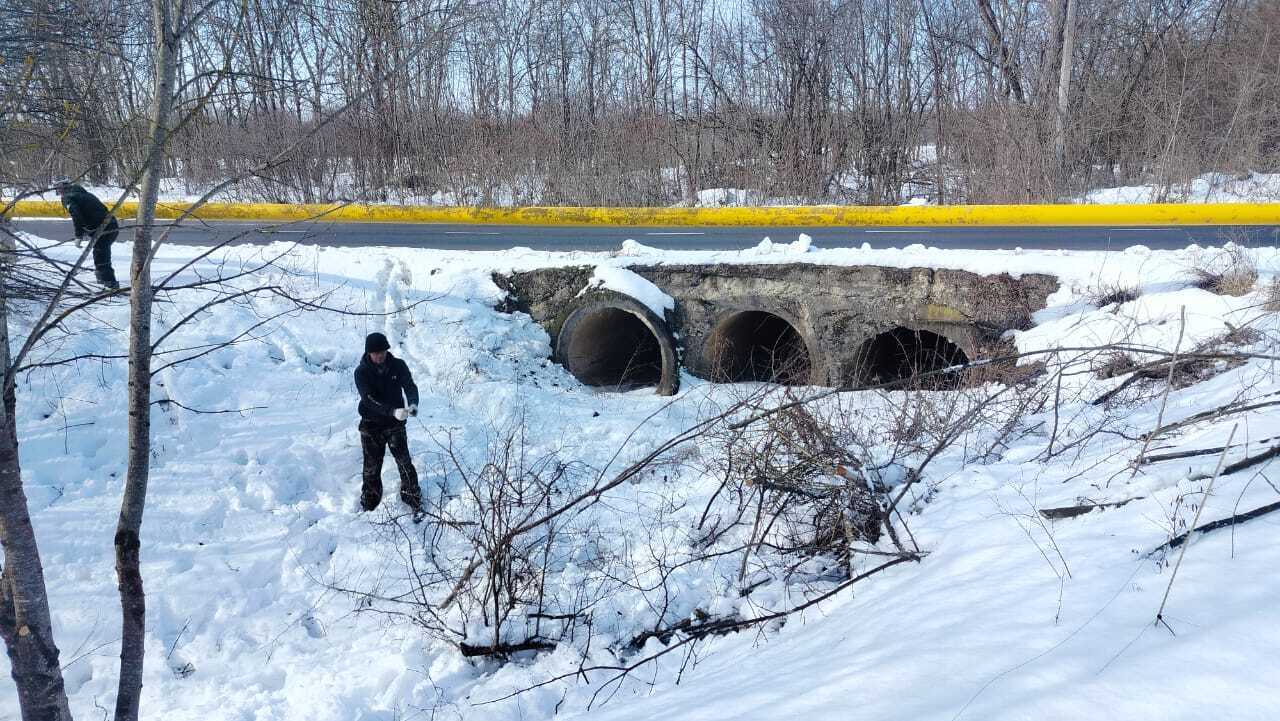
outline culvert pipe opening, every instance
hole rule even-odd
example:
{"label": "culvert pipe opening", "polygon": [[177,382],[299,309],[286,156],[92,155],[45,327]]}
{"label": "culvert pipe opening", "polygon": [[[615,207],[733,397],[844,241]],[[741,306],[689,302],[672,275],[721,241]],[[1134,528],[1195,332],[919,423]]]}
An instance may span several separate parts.
{"label": "culvert pipe opening", "polygon": [[[904,327],[899,327],[879,334],[864,342],[859,352],[859,362],[856,374],[856,382],[865,385],[874,385],[902,380],[968,363],[970,359],[963,350],[944,336],[927,330],[917,330]],[[961,382],[961,373],[941,373],[918,379],[918,387],[937,389],[957,388]]]}
{"label": "culvert pipe opening", "polygon": [[809,382],[811,363],[807,346],[796,328],[780,316],[763,311],[743,311],[722,320],[713,332],[708,342],[707,356],[711,363],[713,380],[724,382],[774,382],[787,385],[805,384]]}
{"label": "culvert pipe opening", "polygon": [[578,380],[587,385],[625,390],[640,387],[661,385],[663,365],[661,345],[654,332],[634,313],[620,308],[605,307],[586,312],[575,320],[562,355],[565,366]]}

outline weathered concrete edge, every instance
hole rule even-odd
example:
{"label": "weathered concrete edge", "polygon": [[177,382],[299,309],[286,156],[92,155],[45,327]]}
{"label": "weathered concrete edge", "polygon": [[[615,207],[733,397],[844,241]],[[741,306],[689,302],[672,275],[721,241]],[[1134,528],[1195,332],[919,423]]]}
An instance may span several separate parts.
{"label": "weathered concrete edge", "polygon": [[680,372],[682,361],[679,344],[667,318],[657,316],[641,302],[627,295],[608,290],[595,290],[577,298],[570,308],[564,314],[554,338],[552,359],[567,368],[569,367],[567,349],[580,322],[595,312],[606,309],[615,309],[631,313],[639,319],[658,342],[662,363],[661,379],[656,387],[656,394],[663,396],[672,396],[679,390]]}
{"label": "weathered concrete edge", "polygon": [[[979,205],[957,206],[813,206],[674,208],[534,207],[506,208],[444,207],[337,204],[317,205],[208,203],[193,214],[196,219],[283,222],[318,220],[337,222],[536,225],[674,226],[1029,226],[1174,225],[1280,225],[1280,203],[1153,204],[1133,205]],[[9,214],[14,217],[66,217],[59,201],[19,200]],[[190,206],[184,203],[160,203],[156,215],[164,219],[179,218]],[[137,203],[124,202],[118,215],[124,219],[135,216]]]}

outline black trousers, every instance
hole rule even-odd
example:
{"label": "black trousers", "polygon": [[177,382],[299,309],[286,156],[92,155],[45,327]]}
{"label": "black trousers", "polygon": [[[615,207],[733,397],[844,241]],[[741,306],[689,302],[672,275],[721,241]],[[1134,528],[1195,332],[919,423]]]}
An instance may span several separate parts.
{"label": "black trousers", "polygon": [[366,511],[374,510],[380,503],[383,492],[381,474],[386,451],[389,447],[400,474],[400,497],[405,504],[414,509],[421,509],[422,501],[418,478],[408,449],[406,428],[402,422],[386,425],[361,421],[359,428],[363,453],[363,477],[361,497],[361,506]]}
{"label": "black trousers", "polygon": [[115,285],[117,281],[112,267],[111,254],[112,245],[118,237],[118,223],[112,218],[106,226],[92,235],[92,246],[96,277],[99,283],[106,285]]}

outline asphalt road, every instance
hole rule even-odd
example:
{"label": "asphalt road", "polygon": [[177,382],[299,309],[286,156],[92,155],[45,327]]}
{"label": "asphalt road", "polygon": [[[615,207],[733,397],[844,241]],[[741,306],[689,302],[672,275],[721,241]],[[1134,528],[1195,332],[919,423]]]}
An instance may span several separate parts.
{"label": "asphalt road", "polygon": [[[352,247],[391,246],[462,250],[502,250],[522,246],[537,250],[584,251],[617,249],[626,238],[663,249],[742,249],[757,245],[766,235],[776,242],[790,242],[806,232],[818,247],[902,247],[915,243],[941,248],[1118,250],[1137,244],[1156,249],[1177,249],[1193,243],[1208,246],[1232,241],[1253,246],[1276,244],[1280,239],[1280,226],[1068,227],[700,227],[526,226],[310,222],[280,225],[220,221],[185,225],[172,231],[172,243],[208,245],[234,238],[239,242],[293,241],[307,244]],[[69,220],[13,220],[15,228],[53,239],[70,238],[73,229]],[[122,229],[120,240],[131,240],[132,230]]]}

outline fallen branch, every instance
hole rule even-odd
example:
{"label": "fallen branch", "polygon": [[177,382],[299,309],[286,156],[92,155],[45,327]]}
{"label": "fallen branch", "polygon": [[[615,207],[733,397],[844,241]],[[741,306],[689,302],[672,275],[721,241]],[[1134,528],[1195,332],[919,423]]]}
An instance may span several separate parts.
{"label": "fallen branch", "polygon": [[1140,500],[1145,497],[1140,496],[1115,502],[1099,503],[1089,503],[1072,506],[1040,509],[1039,513],[1046,519],[1054,520],[1071,518],[1083,515],[1097,509],[1119,508],[1135,500]]}
{"label": "fallen branch", "polygon": [[187,411],[199,414],[230,414],[234,413],[243,415],[254,410],[263,410],[269,408],[266,406],[252,406],[244,408],[211,410],[203,409],[199,409],[187,406],[175,400],[167,398],[161,398],[152,402],[152,405],[158,405],[162,407],[175,406]]}
{"label": "fallen branch", "polygon": [[1228,416],[1276,406],[1280,406],[1280,400],[1255,403],[1241,406],[1224,406],[1194,414],[1179,421],[1173,422],[1159,428],[1152,432],[1152,436],[1158,436],[1207,419],[1220,419]]}
{"label": "fallen branch", "polygon": [[740,618],[724,618],[711,620],[710,616],[699,609],[695,609],[693,617],[683,619],[667,627],[645,631],[632,638],[626,645],[627,650],[636,651],[641,649],[650,638],[655,638],[667,645],[676,633],[681,632],[691,635],[702,637],[713,634],[719,629],[740,620]]}
{"label": "fallen branch", "polygon": [[1165,543],[1149,552],[1148,557],[1163,551],[1173,549],[1185,543],[1195,534],[1206,533],[1216,530],[1241,524],[1280,509],[1280,500],[1254,509],[1247,512],[1233,515],[1229,517],[1213,521],[1192,529],[1176,536]]}
{"label": "fallen branch", "polygon": [[1229,475],[1274,458],[1280,454],[1280,445],[1276,445],[1264,452],[1256,455],[1247,457],[1227,466],[1223,470],[1223,475]]}
{"label": "fallen branch", "polygon": [[[1165,461],[1215,454],[1222,452],[1227,447],[1215,447],[1213,448],[1208,448],[1174,452],[1163,454],[1153,454],[1139,458],[1139,463],[1143,465],[1147,465]],[[1276,440],[1276,436],[1255,441],[1254,443],[1265,443],[1269,441]],[[1232,447],[1245,447],[1250,444],[1238,444]]]}
{"label": "fallen branch", "polygon": [[458,644],[459,649],[463,656],[468,658],[484,656],[493,656],[497,655],[504,656],[523,651],[546,651],[555,649],[555,644],[538,638],[533,638],[517,643],[503,643],[487,645],[474,645],[463,642]]}

